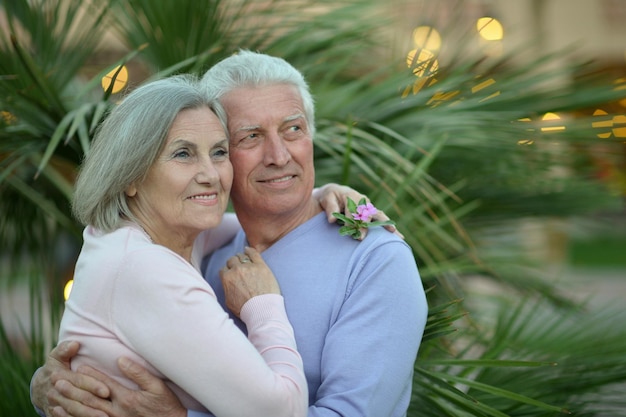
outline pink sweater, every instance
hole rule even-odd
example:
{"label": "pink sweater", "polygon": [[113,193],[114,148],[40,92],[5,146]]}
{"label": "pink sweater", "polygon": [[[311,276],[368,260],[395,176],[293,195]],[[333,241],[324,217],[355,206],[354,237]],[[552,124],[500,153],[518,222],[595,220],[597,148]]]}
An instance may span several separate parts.
{"label": "pink sweater", "polygon": [[214,292],[195,267],[167,248],[152,243],[147,235],[138,227],[130,223],[116,231],[105,234],[89,226],[84,230],[84,244],[76,265],[73,288],[61,322],[59,340],[75,340],[81,343],[79,355],[72,363],[73,370],[83,364],[90,365],[110,375],[129,387],[137,387],[123,376],[115,363],[119,356],[125,356],[146,366],[151,372],[165,380],[176,393],[186,408],[202,411],[206,408],[217,416],[306,416],[308,395],[301,359],[297,351],[293,331],[286,315],[282,296],[266,295],[253,298],[244,305],[241,316],[249,331],[248,341],[216,300]]}

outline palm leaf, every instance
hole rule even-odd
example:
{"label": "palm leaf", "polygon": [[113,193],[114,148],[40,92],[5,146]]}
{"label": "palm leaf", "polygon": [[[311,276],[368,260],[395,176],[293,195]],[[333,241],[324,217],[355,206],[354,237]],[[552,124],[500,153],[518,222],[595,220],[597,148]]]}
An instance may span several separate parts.
{"label": "palm leaf", "polygon": [[[147,81],[183,71],[198,72],[241,47],[282,56],[302,70],[315,93],[318,127],[315,155],[318,182],[342,181],[363,191],[397,223],[414,250],[432,307],[416,366],[414,390],[409,416],[536,416],[560,414],[561,405],[579,415],[622,415],[623,401],[615,393],[624,379],[624,333],[616,323],[623,315],[579,308],[544,274],[545,266],[524,256],[518,224],[526,218],[579,215],[601,207],[616,207],[616,198],[594,180],[587,150],[598,141],[593,109],[622,97],[614,84],[582,75],[594,72],[591,64],[572,61],[570,50],[516,61],[522,49],[497,58],[476,57],[461,43],[441,54],[439,71],[418,79],[406,63],[406,53],[389,47],[386,36],[390,21],[380,13],[380,2],[353,0],[347,2],[282,0],[259,2],[114,0],[84,3],[70,0],[14,1],[0,4],[7,17],[8,29],[0,34],[0,241],[5,259],[0,283],[19,283],[30,264],[39,266],[44,282],[31,280],[31,298],[37,306],[42,289],[53,305],[50,311],[32,309],[32,317],[44,317],[24,325],[20,338],[31,340],[32,363],[24,360],[0,324],[1,355],[12,360],[3,363],[2,374],[11,375],[0,386],[12,399],[17,386],[20,405],[8,412],[18,416],[33,411],[24,391],[33,369],[47,351],[40,334],[46,315],[56,319],[62,309],[59,299],[66,256],[70,266],[79,242],[78,227],[71,219],[68,203],[76,168],[89,148],[90,138],[111,105],[111,92],[99,92],[99,79],[112,68],[128,62],[145,66]],[[113,28],[129,51],[93,76],[84,76],[104,31]],[[477,277],[523,301],[506,300],[503,306],[473,293],[469,284]],[[565,112],[564,132],[546,132],[542,115],[546,112]],[[470,38],[452,24],[441,32],[456,39]],[[424,2],[420,14],[426,19],[436,5]],[[49,251],[71,241],[63,256]],[[567,168],[568,176],[553,176],[554,168]],[[554,68],[554,61],[571,62],[566,68]],[[613,136],[604,144],[622,144]],[[601,349],[593,346],[600,339],[606,340]]]}

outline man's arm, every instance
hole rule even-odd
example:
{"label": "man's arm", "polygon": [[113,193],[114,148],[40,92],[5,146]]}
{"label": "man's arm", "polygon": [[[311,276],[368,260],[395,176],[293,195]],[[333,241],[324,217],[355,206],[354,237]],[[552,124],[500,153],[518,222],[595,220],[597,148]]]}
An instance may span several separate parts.
{"label": "man's arm", "polygon": [[[79,347],[78,342],[64,342],[51,351],[45,365],[37,370],[31,382],[31,399],[39,414],[54,417],[147,417],[151,416],[164,417],[186,417],[187,413],[176,396],[161,379],[154,376],[140,366],[124,358],[119,361],[120,370],[139,386],[139,390],[128,389],[106,375],[88,366],[80,367],[77,372],[70,371],[70,360],[77,354]],[[193,413],[194,417],[201,417],[207,415]]]}
{"label": "man's arm", "polygon": [[[119,358],[118,365],[122,373],[138,385],[138,390],[128,389],[112,378],[88,366],[82,366],[77,369],[79,373],[99,381],[107,386],[111,394],[109,398],[105,400],[95,397],[91,397],[87,407],[102,411],[107,417],[146,417],[150,416],[167,417],[186,417],[187,413],[176,396],[161,379],[149,373],[146,369],[126,358]],[[71,417],[91,417],[91,415],[72,412]],[[72,395],[70,390],[62,394]]]}
{"label": "man's arm", "polygon": [[390,242],[360,256],[363,266],[356,279],[350,283],[350,290],[334,323],[326,336],[322,355],[321,384],[309,409],[308,417],[329,417],[365,415],[393,417],[405,415],[410,399],[414,363],[427,318],[427,308],[424,290],[410,248],[403,241]]}
{"label": "man's arm", "polygon": [[[44,365],[36,371],[31,381],[31,401],[39,414],[49,416],[65,416],[63,410],[82,410],[81,400],[88,396],[99,396],[99,398],[108,398],[110,393],[106,385],[87,376],[70,371],[70,361],[77,353],[80,347],[77,342],[63,342],[51,351]],[[67,390],[67,385],[72,385],[76,401],[69,401],[60,393],[58,389]],[[104,417],[101,412],[81,414],[87,417]]]}

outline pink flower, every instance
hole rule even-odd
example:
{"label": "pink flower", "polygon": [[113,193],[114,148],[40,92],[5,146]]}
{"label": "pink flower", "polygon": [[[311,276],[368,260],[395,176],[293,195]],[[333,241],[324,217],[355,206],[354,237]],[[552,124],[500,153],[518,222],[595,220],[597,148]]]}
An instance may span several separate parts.
{"label": "pink flower", "polygon": [[352,215],[355,220],[359,220],[367,222],[371,221],[372,217],[377,213],[377,210],[373,204],[368,203],[366,204],[357,206],[356,213],[352,213]]}

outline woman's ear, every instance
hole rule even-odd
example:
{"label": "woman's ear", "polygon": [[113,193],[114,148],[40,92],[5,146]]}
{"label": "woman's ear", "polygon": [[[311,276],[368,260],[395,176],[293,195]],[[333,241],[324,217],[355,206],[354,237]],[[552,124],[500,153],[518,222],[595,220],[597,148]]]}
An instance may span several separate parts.
{"label": "woman's ear", "polygon": [[133,197],[137,194],[137,189],[135,185],[133,184],[131,184],[125,191],[125,193],[127,196],[132,198]]}

